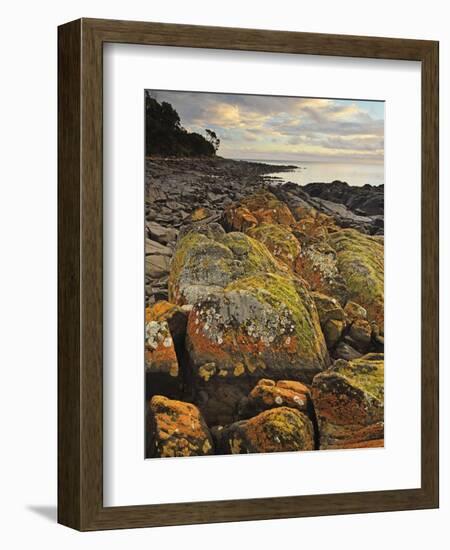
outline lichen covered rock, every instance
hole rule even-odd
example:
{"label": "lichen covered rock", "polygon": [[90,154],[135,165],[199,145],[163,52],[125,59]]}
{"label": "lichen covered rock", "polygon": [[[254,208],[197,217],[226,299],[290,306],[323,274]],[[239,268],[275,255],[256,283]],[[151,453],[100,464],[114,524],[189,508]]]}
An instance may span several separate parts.
{"label": "lichen covered rock", "polygon": [[334,347],[341,337],[346,326],[346,316],[337,299],[325,295],[317,292],[311,293],[318,311],[320,323],[327,343],[328,348]]}
{"label": "lichen covered rock", "polygon": [[272,255],[291,269],[295,267],[295,262],[300,253],[301,249],[299,242],[287,226],[276,224],[263,223],[247,231],[249,236],[265,244]]}
{"label": "lichen covered rock", "polygon": [[240,205],[244,207],[257,219],[258,223],[280,224],[289,226],[294,225],[296,221],[288,206],[283,202],[279,200],[276,196],[269,192],[260,192],[245,198],[240,201]]}
{"label": "lichen covered rock", "polygon": [[314,449],[314,435],[313,426],[309,418],[301,412],[295,409],[287,407],[279,407],[262,412],[251,419],[237,422],[225,428],[221,431],[218,439],[221,453],[228,454],[262,453],[292,451],[308,451]]}
{"label": "lichen covered rock", "polygon": [[146,394],[147,398],[158,393],[164,392],[168,395],[176,395],[179,391],[181,382],[178,361],[173,340],[167,321],[147,321],[145,327],[145,362],[146,384]]}
{"label": "lichen covered rock", "polygon": [[217,387],[229,384],[242,389],[242,396],[246,396],[259,378],[268,378],[311,382],[314,375],[326,368],[329,363],[328,353],[314,302],[301,282],[293,278],[268,273],[237,280],[219,293],[212,293],[195,304],[189,318],[186,343],[197,387],[204,388],[209,397],[204,410],[209,420],[220,422],[233,421],[231,409],[229,418],[215,418],[215,408],[220,405],[217,401]]}
{"label": "lichen covered rock", "polygon": [[367,312],[368,320],[376,322],[382,331],[384,324],[384,246],[375,238],[361,233],[353,229],[344,229],[330,235],[330,242],[336,252],[338,269],[344,279],[348,292],[348,299],[362,306]]}
{"label": "lichen covered rock", "polygon": [[213,455],[213,441],[210,433],[197,407],[192,404],[170,399],[156,394],[149,403],[147,423],[149,424],[147,446],[147,457],[171,457]]}
{"label": "lichen covered rock", "polygon": [[258,221],[248,209],[242,206],[233,204],[228,207],[225,212],[225,218],[229,228],[233,231],[240,231],[244,232],[249,229],[256,226],[258,223]]}
{"label": "lichen covered rock", "polygon": [[348,293],[346,283],[339,270],[336,252],[330,244],[327,235],[322,235],[320,239],[315,239],[311,242],[305,241],[301,241],[301,245],[302,249],[296,261],[295,268],[295,272],[307,281],[310,286],[311,290],[336,298],[342,306],[347,301]]}
{"label": "lichen covered rock", "polygon": [[264,272],[281,273],[287,270],[270,253],[264,244],[242,233],[236,232],[226,233],[220,225],[214,223],[189,230],[179,241],[173,257],[169,279],[169,300],[177,305],[192,304],[214,291],[223,289],[237,279]]}
{"label": "lichen covered rock", "polygon": [[384,355],[372,353],[351,361],[340,359],[335,362],[332,367],[315,377],[312,386],[312,396],[319,427],[321,449],[384,446]]}
{"label": "lichen covered rock", "polygon": [[300,382],[289,380],[282,380],[276,381],[268,379],[261,379],[252,390],[246,399],[240,407],[239,416],[242,418],[249,418],[256,415],[265,410],[277,407],[284,406],[298,410],[307,414],[310,407],[310,391],[308,387]]}

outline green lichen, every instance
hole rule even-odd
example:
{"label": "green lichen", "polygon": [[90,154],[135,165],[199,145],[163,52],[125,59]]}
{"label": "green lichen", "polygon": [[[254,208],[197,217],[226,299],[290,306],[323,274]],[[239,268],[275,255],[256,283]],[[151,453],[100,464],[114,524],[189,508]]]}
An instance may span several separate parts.
{"label": "green lichen", "polygon": [[196,285],[213,286],[223,288],[231,282],[239,278],[249,276],[258,273],[272,272],[279,273],[283,272],[283,268],[272,255],[264,244],[240,232],[227,233],[211,230],[209,234],[193,230],[186,234],[177,245],[174,256],[172,260],[169,278],[169,300],[175,303],[182,302],[183,288]]}
{"label": "green lichen", "polygon": [[298,241],[289,229],[285,226],[277,224],[262,223],[262,224],[251,229],[247,233],[249,236],[254,238],[266,245],[267,247],[274,256],[291,265],[295,260],[300,252],[300,246]]}
{"label": "green lichen", "polygon": [[333,233],[329,238],[337,254],[337,263],[339,271],[345,281],[349,294],[349,299],[363,305],[368,311],[372,318],[382,323],[384,316],[383,312],[384,302],[384,248],[378,239],[360,233],[352,229],[346,229]]}
{"label": "green lichen", "polygon": [[384,354],[371,353],[350,362],[344,361],[337,361],[332,369],[348,381],[352,387],[358,388],[374,397],[383,403],[384,395]]}
{"label": "green lichen", "polygon": [[[288,336],[296,336],[303,352],[308,351],[315,354],[322,348],[322,338],[317,311],[307,291],[300,282],[292,278],[275,274],[268,273],[263,275],[258,275],[238,280],[232,283],[224,290],[229,291],[249,291],[260,302],[267,305],[275,312],[282,317],[279,324],[284,326],[284,333]],[[264,327],[256,327],[256,332],[264,331]]]}

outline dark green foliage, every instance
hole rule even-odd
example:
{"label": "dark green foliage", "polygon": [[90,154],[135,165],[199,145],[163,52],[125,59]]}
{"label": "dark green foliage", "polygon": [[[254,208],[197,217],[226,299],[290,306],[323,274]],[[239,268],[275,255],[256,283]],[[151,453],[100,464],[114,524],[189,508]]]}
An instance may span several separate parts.
{"label": "dark green foliage", "polygon": [[201,135],[195,132],[189,133],[181,124],[180,117],[172,105],[166,102],[159,103],[156,99],[152,97],[149,91],[145,91],[145,144],[147,156],[178,156],[182,157],[203,156],[214,156],[220,144],[220,140],[213,131],[207,129],[208,140]]}

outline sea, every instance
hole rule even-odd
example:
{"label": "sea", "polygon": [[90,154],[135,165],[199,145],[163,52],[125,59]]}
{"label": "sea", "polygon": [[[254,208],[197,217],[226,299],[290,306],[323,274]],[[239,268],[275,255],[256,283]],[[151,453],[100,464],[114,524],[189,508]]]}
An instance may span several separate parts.
{"label": "sea", "polygon": [[384,184],[384,167],[383,163],[377,164],[359,163],[340,163],[309,161],[303,161],[260,159],[239,159],[276,165],[289,165],[298,166],[295,170],[288,172],[276,172],[267,174],[286,182],[290,181],[303,185],[314,182],[331,182],[335,180],[345,181],[352,186],[361,186],[368,184],[377,186]]}

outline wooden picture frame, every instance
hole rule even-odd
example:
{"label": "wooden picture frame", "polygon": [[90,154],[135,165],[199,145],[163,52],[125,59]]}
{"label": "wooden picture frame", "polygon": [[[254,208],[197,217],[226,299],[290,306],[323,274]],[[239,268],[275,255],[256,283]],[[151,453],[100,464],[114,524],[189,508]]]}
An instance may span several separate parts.
{"label": "wooden picture frame", "polygon": [[[174,525],[434,508],[438,505],[438,43],[432,41],[333,35],[91,19],[80,19],[58,27],[58,233],[59,281],[58,352],[58,522],[81,531],[105,529]],[[416,489],[203,502],[111,507],[103,507],[102,310],[102,73],[103,45],[107,42],[352,57],[420,61],[422,70],[422,316],[421,487]]]}

